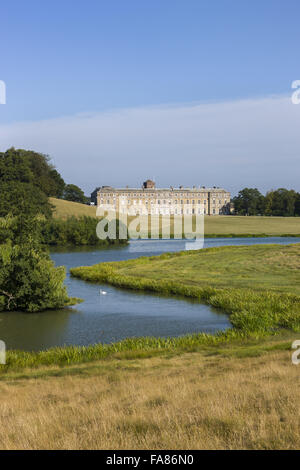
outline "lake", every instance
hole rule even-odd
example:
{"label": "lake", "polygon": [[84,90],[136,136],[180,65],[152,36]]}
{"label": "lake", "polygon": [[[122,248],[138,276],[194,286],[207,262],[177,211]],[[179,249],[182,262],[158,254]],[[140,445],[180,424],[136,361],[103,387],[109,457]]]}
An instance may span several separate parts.
{"label": "lake", "polygon": [[[71,251],[55,250],[50,254],[56,265],[64,265],[67,269],[66,283],[69,295],[82,298],[84,302],[68,309],[33,314],[17,312],[0,313],[0,339],[5,341],[7,349],[42,350],[55,346],[72,345],[88,345],[98,343],[109,343],[136,336],[176,336],[199,332],[213,333],[230,327],[230,323],[227,315],[211,307],[192,300],[144,293],[115,288],[111,286],[90,283],[70,277],[69,272],[70,267],[92,265],[100,262],[125,260],[143,256],[157,255],[165,252],[185,250],[185,242],[180,240],[136,240],[125,247],[100,250],[93,248],[78,248]],[[289,238],[271,237],[269,238],[214,238],[205,240],[205,247],[275,243],[285,244],[300,242],[300,238]],[[108,294],[100,295],[100,289],[105,290]]]}

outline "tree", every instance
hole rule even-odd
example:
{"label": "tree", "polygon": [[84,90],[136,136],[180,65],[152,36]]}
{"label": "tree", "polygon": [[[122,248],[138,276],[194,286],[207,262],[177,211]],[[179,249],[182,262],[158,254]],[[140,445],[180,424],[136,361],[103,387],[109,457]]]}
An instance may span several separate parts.
{"label": "tree", "polygon": [[82,190],[77,186],[73,184],[69,184],[65,186],[65,187],[63,195],[63,199],[74,202],[82,203],[86,203],[87,199]]}
{"label": "tree", "polygon": [[0,310],[16,310],[32,312],[42,311],[48,309],[59,309],[75,303],[75,299],[69,299],[64,285],[65,267],[55,267],[48,254],[41,246],[39,225],[42,219],[38,217],[26,217],[21,215],[17,217],[6,216],[0,220]]}
{"label": "tree", "polygon": [[295,210],[297,199],[297,193],[293,190],[288,190],[284,188],[278,188],[280,189],[270,191],[267,193],[266,198],[265,214],[275,216],[295,216]]}
{"label": "tree", "polygon": [[0,182],[13,182],[30,183],[38,188],[48,196],[57,197],[61,197],[64,189],[65,183],[61,176],[50,162],[50,158],[46,155],[28,150],[10,148],[5,152],[0,154]]}
{"label": "tree", "polygon": [[296,195],[295,204],[295,214],[296,216],[300,216],[300,195],[297,191]]}
{"label": "tree", "polygon": [[43,214],[46,218],[50,218],[52,214],[51,207],[47,196],[41,190],[30,183],[16,181],[12,183],[6,181],[2,182],[0,179],[0,218],[10,213],[12,215],[22,215],[33,216],[39,214]]}
{"label": "tree", "polygon": [[265,200],[264,196],[259,192],[257,188],[244,188],[243,190],[239,191],[238,195],[233,200],[235,211],[237,213],[240,215],[259,215],[263,214],[264,210]]}

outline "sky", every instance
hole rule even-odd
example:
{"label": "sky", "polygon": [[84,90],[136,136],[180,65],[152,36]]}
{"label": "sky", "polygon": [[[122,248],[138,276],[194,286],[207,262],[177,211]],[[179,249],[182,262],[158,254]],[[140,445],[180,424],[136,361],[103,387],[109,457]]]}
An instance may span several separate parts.
{"label": "sky", "polygon": [[299,43],[300,0],[109,0],[79,0],[25,1],[11,0],[0,4],[0,79],[6,83],[6,105],[0,104],[0,152],[10,147],[31,149],[48,154],[66,182],[80,185],[88,195],[96,186],[106,185],[139,187],[146,178],[154,178],[159,187],[200,185],[225,187],[234,194],[243,187],[257,187],[263,192],[276,187],[300,188],[299,172],[300,168],[300,105],[291,104],[292,82],[300,79]]}

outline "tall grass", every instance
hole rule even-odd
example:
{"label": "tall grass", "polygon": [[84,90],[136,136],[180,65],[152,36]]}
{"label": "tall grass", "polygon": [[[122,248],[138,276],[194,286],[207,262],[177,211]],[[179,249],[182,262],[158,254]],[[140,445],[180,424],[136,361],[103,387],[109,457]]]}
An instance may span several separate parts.
{"label": "tall grass", "polygon": [[[220,353],[220,346],[226,348],[224,349],[235,347],[243,349],[245,356],[250,350],[250,357],[253,353],[251,347],[255,344],[257,350],[265,351],[290,347],[290,343],[282,342],[284,335],[279,335],[279,333],[285,333],[281,330],[277,335],[272,335],[268,334],[264,335],[264,341],[262,341],[262,334],[233,329],[229,329],[225,331],[216,333],[215,335],[204,333],[193,334],[176,337],[139,337],[129,338],[115,343],[105,344],[98,344],[87,346],[79,346],[57,347],[43,351],[35,352],[12,350],[7,351],[6,365],[0,365],[0,375],[11,371],[15,371],[26,368],[35,368],[43,366],[63,366],[113,358],[121,358],[129,359],[153,357],[170,352],[180,354],[186,352],[195,352],[207,349]],[[279,336],[278,344],[272,341]]]}

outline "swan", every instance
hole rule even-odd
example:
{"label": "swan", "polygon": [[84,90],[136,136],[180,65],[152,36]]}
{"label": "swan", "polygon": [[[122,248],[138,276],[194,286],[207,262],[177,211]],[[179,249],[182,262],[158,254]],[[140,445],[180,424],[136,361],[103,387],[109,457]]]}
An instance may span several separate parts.
{"label": "swan", "polygon": [[100,291],[100,295],[106,295],[107,293],[107,292],[102,290],[101,288]]}

